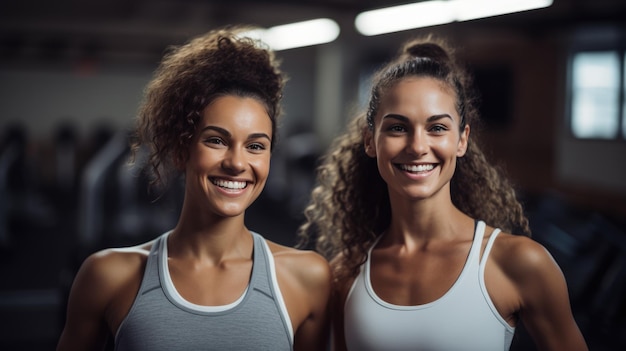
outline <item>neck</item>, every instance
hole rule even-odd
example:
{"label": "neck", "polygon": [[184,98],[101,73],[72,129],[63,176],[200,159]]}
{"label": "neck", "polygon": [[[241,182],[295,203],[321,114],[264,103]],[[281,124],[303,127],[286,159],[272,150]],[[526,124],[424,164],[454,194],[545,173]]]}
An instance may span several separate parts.
{"label": "neck", "polygon": [[464,231],[468,224],[473,220],[462,212],[452,204],[450,196],[439,196],[426,199],[413,200],[407,199],[391,199],[392,215],[391,223],[386,235],[394,241],[418,241],[425,242],[433,240],[453,238]]}
{"label": "neck", "polygon": [[222,217],[211,215],[200,214],[200,212],[183,209],[178,222],[168,240],[169,256],[185,257],[215,261],[219,261],[234,255],[245,255],[252,242],[249,230],[245,227],[243,214],[235,217]]}

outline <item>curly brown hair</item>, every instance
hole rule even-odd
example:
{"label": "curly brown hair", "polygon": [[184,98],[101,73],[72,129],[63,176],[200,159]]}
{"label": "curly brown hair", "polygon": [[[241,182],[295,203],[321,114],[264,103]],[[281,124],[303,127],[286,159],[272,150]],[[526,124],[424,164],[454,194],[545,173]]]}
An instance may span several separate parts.
{"label": "curly brown hair", "polygon": [[[366,259],[367,251],[380,234],[391,224],[391,208],[387,186],[378,171],[376,160],[365,154],[364,135],[367,128],[373,128],[373,119],[378,110],[381,97],[392,86],[402,80],[411,77],[430,77],[439,80],[456,94],[456,110],[461,117],[460,130],[479,123],[475,94],[471,89],[471,78],[464,68],[455,61],[452,51],[443,40],[430,38],[415,39],[406,43],[396,58],[378,71],[373,77],[371,94],[367,111],[359,114],[350,122],[346,131],[334,140],[317,169],[317,183],[311,194],[310,202],[304,212],[307,221],[299,228],[300,246],[305,246],[314,241],[316,250],[333,261],[336,279],[355,276]],[[451,182],[451,196],[453,204],[465,214],[512,233],[530,235],[528,221],[514,189],[499,168],[489,163],[473,137],[468,142],[468,149],[465,155],[457,160],[457,167]]]}
{"label": "curly brown hair", "polygon": [[144,99],[138,114],[136,130],[132,143],[133,156],[143,146],[149,147],[149,156],[147,162],[152,175],[151,185],[166,186],[173,177],[181,173],[180,165],[187,160],[189,146],[205,107],[219,96],[230,95],[254,98],[263,103],[272,122],[272,132],[271,149],[273,149],[277,136],[277,123],[282,111],[280,103],[286,78],[279,68],[279,63],[274,54],[264,43],[244,36],[244,32],[255,28],[245,26],[230,26],[213,30],[178,47],[171,47],[164,57],[145,90]]}

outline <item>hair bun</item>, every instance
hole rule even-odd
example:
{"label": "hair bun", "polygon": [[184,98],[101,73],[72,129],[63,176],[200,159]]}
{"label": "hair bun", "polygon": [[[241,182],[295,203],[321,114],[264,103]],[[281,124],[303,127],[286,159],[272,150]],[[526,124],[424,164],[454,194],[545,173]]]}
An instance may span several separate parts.
{"label": "hair bun", "polygon": [[447,63],[450,61],[450,57],[445,49],[441,46],[436,43],[430,42],[413,42],[406,45],[403,50],[403,54],[408,57],[417,58],[425,58],[430,59],[437,62],[443,63]]}

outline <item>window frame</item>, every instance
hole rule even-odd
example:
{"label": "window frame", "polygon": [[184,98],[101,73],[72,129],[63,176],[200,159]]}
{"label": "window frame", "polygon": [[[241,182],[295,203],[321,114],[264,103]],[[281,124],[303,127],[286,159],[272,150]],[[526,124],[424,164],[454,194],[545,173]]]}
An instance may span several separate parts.
{"label": "window frame", "polygon": [[[626,142],[626,42],[623,40],[610,40],[612,42],[578,43],[572,47],[567,56],[567,76],[566,83],[567,87],[566,94],[566,121],[568,136],[573,139],[583,141],[589,141],[616,142],[614,141]],[[573,79],[574,59],[577,54],[586,53],[596,53],[598,52],[613,52],[617,53],[618,59],[618,73],[619,77],[618,81],[617,112],[617,120],[616,133],[615,137],[610,138],[594,137],[579,137],[574,133],[573,120],[574,92]]]}

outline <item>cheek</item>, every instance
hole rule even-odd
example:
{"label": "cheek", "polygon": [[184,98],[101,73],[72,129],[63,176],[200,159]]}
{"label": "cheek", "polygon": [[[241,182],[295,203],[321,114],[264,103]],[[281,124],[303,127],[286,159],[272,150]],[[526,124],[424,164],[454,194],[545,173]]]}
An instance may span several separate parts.
{"label": "cheek", "polygon": [[452,150],[456,151],[458,143],[459,142],[455,139],[457,138],[445,138],[440,141],[440,147],[444,148],[447,150]]}
{"label": "cheek", "polygon": [[449,136],[451,137],[441,138],[437,143],[437,145],[440,150],[444,150],[449,153],[455,155],[456,155],[459,148],[460,142],[458,136]]}
{"label": "cheek", "polygon": [[398,155],[402,153],[402,147],[401,143],[397,140],[383,139],[379,139],[376,144],[376,162],[379,172],[384,178],[385,174],[389,172],[389,168],[393,162],[394,158]]}
{"label": "cheek", "polygon": [[269,156],[267,157],[261,157],[254,159],[250,161],[250,164],[259,178],[265,178],[268,176],[270,169],[270,158]]}
{"label": "cheek", "polygon": [[206,170],[214,165],[219,157],[216,153],[206,150],[202,151],[194,150],[190,154],[187,163],[187,169],[190,169],[198,171]]}
{"label": "cheek", "polygon": [[376,152],[379,157],[383,156],[389,157],[396,153],[403,148],[403,143],[404,141],[400,138],[381,138],[377,140],[375,147],[376,147]]}

